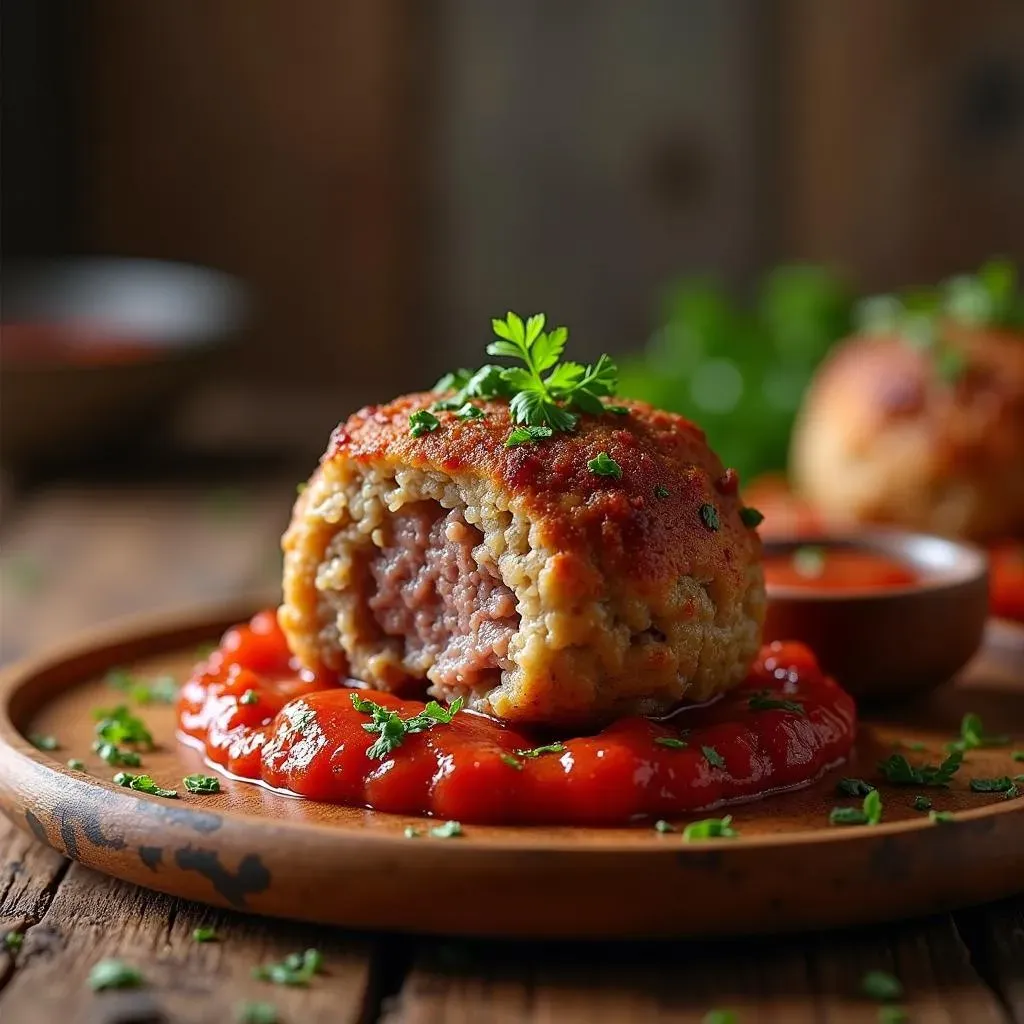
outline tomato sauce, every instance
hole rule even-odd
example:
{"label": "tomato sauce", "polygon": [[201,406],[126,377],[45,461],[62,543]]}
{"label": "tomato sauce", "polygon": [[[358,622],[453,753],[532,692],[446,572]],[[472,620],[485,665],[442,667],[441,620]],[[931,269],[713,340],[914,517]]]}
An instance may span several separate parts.
{"label": "tomato sauce", "polygon": [[[686,708],[664,719],[625,717],[594,735],[561,738],[538,737],[467,710],[425,731],[406,735],[400,746],[376,759],[366,753],[377,736],[364,728],[372,719],[352,706],[354,693],[398,714],[404,720],[424,710],[424,702],[338,685],[336,679],[296,672],[272,611],[227,631],[219,647],[184,686],[179,708],[181,731],[204,745],[209,762],[234,774],[309,798],[390,812],[482,823],[621,825],[635,820],[684,814],[807,784],[849,755],[857,721],[853,699],[821,673],[812,655],[803,645],[774,643],[763,648],[743,687],[710,704]],[[525,755],[539,744],[553,744],[555,750]]]}
{"label": "tomato sauce", "polygon": [[1024,623],[1024,542],[1009,541],[994,545],[989,549],[990,565],[990,603],[991,611],[994,616],[1018,621]]}
{"label": "tomato sauce", "polygon": [[868,590],[910,586],[921,578],[914,568],[901,561],[873,551],[842,548],[821,548],[809,546],[787,553],[768,555],[763,559],[766,583],[782,586],[832,590]]}

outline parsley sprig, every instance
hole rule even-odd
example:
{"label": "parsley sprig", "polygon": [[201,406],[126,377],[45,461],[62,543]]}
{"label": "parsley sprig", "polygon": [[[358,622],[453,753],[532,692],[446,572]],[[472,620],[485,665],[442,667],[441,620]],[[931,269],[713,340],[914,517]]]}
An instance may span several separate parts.
{"label": "parsley sprig", "polygon": [[408,735],[425,731],[439,724],[449,724],[463,706],[464,700],[458,696],[446,709],[435,701],[428,702],[422,712],[403,720],[397,712],[386,708],[369,699],[361,697],[358,693],[351,693],[352,706],[358,713],[371,715],[371,721],[362,725],[365,731],[377,734],[377,738],[366,750],[367,756],[374,760],[382,760],[401,745]]}
{"label": "parsley sprig", "polygon": [[[605,405],[601,399],[613,395],[617,386],[618,370],[612,359],[603,353],[593,365],[561,359],[568,337],[568,328],[561,326],[545,331],[546,318],[543,312],[524,318],[510,311],[505,318],[492,319],[492,328],[497,338],[486,347],[489,355],[515,360],[522,365],[508,367],[488,364],[475,371],[462,369],[445,375],[435,384],[435,391],[453,390],[456,394],[433,403],[433,411],[457,411],[462,415],[472,399],[508,398],[511,420],[521,428],[547,428],[552,432],[571,432],[576,429],[581,412],[599,416],[607,412],[623,415],[623,407]],[[552,434],[513,432],[512,445],[540,440]]]}
{"label": "parsley sprig", "polygon": [[955,749],[939,766],[929,765],[914,766],[901,754],[893,754],[878,765],[879,770],[888,782],[898,785],[916,785],[934,787],[946,787],[962,765],[964,753]]}
{"label": "parsley sprig", "polygon": [[963,752],[967,750],[1008,745],[1010,741],[1009,735],[990,735],[985,733],[984,726],[980,716],[972,712],[965,714],[961,722],[961,734],[960,738],[946,745],[947,751],[956,751]]}

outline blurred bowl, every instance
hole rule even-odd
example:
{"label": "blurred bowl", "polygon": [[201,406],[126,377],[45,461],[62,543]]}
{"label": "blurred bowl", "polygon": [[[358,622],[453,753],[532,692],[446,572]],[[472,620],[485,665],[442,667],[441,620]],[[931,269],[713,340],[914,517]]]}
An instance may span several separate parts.
{"label": "blurred bowl", "polygon": [[17,467],[63,461],[99,451],[126,448],[156,432],[176,406],[177,400],[200,375],[214,351],[239,333],[247,320],[249,302],[240,282],[215,270],[182,264],[115,258],[71,258],[3,266],[3,319],[0,343],[0,462]]}
{"label": "blurred bowl", "polygon": [[847,536],[813,535],[794,539],[765,539],[765,562],[778,555],[791,556],[801,549],[822,549],[826,560],[830,551],[855,551],[878,555],[907,568],[917,578],[905,584],[830,588],[824,578],[817,585],[812,578],[795,585],[767,582],[768,603],[764,641],[797,639],[810,646],[827,672],[857,698],[881,701],[900,698],[938,686],[953,677],[971,659],[982,643],[988,611],[988,567],[985,553],[970,545],[924,534],[879,529]]}

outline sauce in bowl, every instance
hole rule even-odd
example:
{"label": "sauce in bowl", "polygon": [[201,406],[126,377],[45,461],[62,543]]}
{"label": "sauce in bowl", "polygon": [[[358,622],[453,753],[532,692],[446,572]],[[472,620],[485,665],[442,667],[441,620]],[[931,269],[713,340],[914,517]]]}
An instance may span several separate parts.
{"label": "sauce in bowl", "polygon": [[883,552],[854,548],[830,548],[808,544],[789,552],[769,553],[764,560],[765,579],[768,584],[789,587],[802,587],[819,590],[857,591],[911,586],[920,580],[920,574],[909,564]]}

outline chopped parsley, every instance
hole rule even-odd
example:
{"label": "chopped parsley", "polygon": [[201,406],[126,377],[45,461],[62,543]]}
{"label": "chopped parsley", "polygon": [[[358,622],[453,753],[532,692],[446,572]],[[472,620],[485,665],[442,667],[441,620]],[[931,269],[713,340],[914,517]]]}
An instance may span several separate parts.
{"label": "chopped parsley", "polygon": [[440,825],[433,827],[429,830],[432,837],[440,839],[450,839],[462,836],[463,834],[461,823],[453,820],[449,820]]}
{"label": "chopped parsley", "polygon": [[397,712],[385,708],[373,701],[362,697],[357,693],[351,693],[351,702],[356,711],[371,716],[372,721],[363,725],[365,731],[377,734],[377,738],[366,750],[367,757],[376,760],[382,760],[400,746],[408,735],[425,731],[439,724],[449,724],[464,704],[463,697],[457,697],[446,710],[435,701],[428,702],[423,711],[406,720],[401,719]]}
{"label": "chopped parsley", "polygon": [[670,495],[670,492],[668,488],[661,484],[659,484],[654,487],[654,496],[660,500],[667,499]]}
{"label": "chopped parsley", "polygon": [[423,833],[413,826],[406,826],[404,829],[404,837],[408,839],[417,838],[421,837]]}
{"label": "chopped parsley", "polygon": [[590,471],[599,476],[620,479],[622,475],[622,470],[618,463],[608,455],[606,451],[601,451],[597,456],[587,462],[587,466]]}
{"label": "chopped parsley", "polygon": [[688,743],[685,741],[676,737],[667,736],[655,737],[654,743],[672,749],[684,749],[688,747]]}
{"label": "chopped parsley", "polygon": [[718,531],[720,527],[720,517],[717,509],[713,504],[705,503],[699,507],[699,515],[705,527],[712,532]]}
{"label": "chopped parsley", "polygon": [[1003,776],[992,778],[975,778],[970,781],[969,786],[970,790],[977,793],[1002,793],[1007,792],[1015,788],[1013,781],[1009,776]]}
{"label": "chopped parsley", "polygon": [[930,765],[912,766],[902,754],[893,754],[877,766],[888,782],[898,785],[917,785],[935,787],[946,787],[962,765],[963,753],[957,750],[950,753],[948,757],[937,767]]}
{"label": "chopped parsley", "polygon": [[521,771],[524,769],[524,763],[511,754],[503,753],[500,757],[502,762],[516,770]]}
{"label": "chopped parsley", "polygon": [[456,417],[461,420],[466,420],[484,418],[485,414],[482,409],[472,403],[466,402],[459,409],[455,410]]}
{"label": "chopped parsley", "polygon": [[418,410],[410,415],[409,420],[409,432],[412,436],[417,438],[434,431],[440,426],[440,421],[429,410]]}
{"label": "chopped parsley", "polygon": [[59,749],[59,742],[57,738],[51,735],[37,734],[32,734],[28,737],[30,743],[40,751],[44,751],[51,752]]}
{"label": "chopped parsley", "polygon": [[505,442],[505,447],[514,447],[520,445],[539,441],[551,437],[554,432],[550,427],[542,425],[528,426],[519,427],[511,431]]}
{"label": "chopped parsley", "polygon": [[717,751],[713,746],[702,746],[701,750],[705,758],[710,765],[717,768],[725,768],[725,760]]}
{"label": "chopped parsley", "polygon": [[824,573],[826,555],[824,547],[813,545],[806,545],[797,548],[793,554],[792,559],[793,567],[798,574],[806,578],[818,578]]}
{"label": "chopped parsley", "polygon": [[3,949],[7,951],[11,956],[15,956],[21,949],[24,941],[24,936],[20,933],[12,930],[7,932],[3,937],[2,943]]}
{"label": "chopped parsley", "polygon": [[605,412],[620,416],[628,416],[631,411],[628,407],[614,404],[604,404],[604,410]]}
{"label": "chopped parsley", "polygon": [[864,797],[876,788],[864,779],[843,777],[837,784],[837,793],[842,796],[855,797]]}
{"label": "chopped parsley", "polygon": [[215,942],[219,941],[219,937],[213,927],[205,926],[194,928],[192,935],[193,941],[200,944],[205,943]]}
{"label": "chopped parsley", "polygon": [[255,690],[250,688],[245,691],[238,699],[238,704],[248,706],[259,704],[259,695]]}
{"label": "chopped parsley", "polygon": [[219,780],[215,777],[199,774],[192,774],[183,778],[183,785],[188,792],[194,794],[214,794],[219,793],[221,789]]}
{"label": "chopped parsley", "polygon": [[903,985],[896,977],[889,973],[879,970],[871,970],[864,975],[861,982],[861,990],[865,996],[880,1002],[889,1002],[901,999],[904,993]]}
{"label": "chopped parsley", "polygon": [[929,821],[935,824],[944,823],[949,823],[954,821],[954,815],[948,811],[943,811],[931,810],[929,813]]}
{"label": "chopped parsley", "polygon": [[236,1024],[282,1024],[275,1005],[265,1002],[246,1002],[239,1005],[236,1011]]}
{"label": "chopped parsley", "polygon": [[747,506],[740,507],[739,513],[741,520],[746,527],[753,529],[759,526],[764,521],[764,515],[758,509]]}
{"label": "chopped parsley", "polygon": [[536,758],[548,754],[560,754],[565,752],[566,748],[564,744],[560,742],[556,742],[549,744],[540,746],[530,749],[516,749],[515,754],[520,757],[531,758]]}
{"label": "chopped parsley", "polygon": [[140,971],[118,959],[104,959],[95,964],[89,973],[88,982],[93,991],[102,991],[112,989],[123,989],[139,987],[145,982]]}
{"label": "chopped parsley", "polygon": [[864,797],[863,805],[861,809],[850,807],[834,807],[830,813],[829,822],[833,825],[868,825],[873,826],[881,823],[883,807],[880,794],[877,790],[873,789]]}
{"label": "chopped parsley", "polygon": [[655,831],[662,834],[669,833],[676,831],[674,827],[669,822],[659,818],[654,824],[653,827]]}
{"label": "chopped parsley", "polygon": [[95,732],[100,741],[117,746],[124,744],[141,747],[150,750],[154,749],[153,737],[140,718],[130,713],[126,706],[121,705],[111,710],[98,710],[95,714],[97,721]]}
{"label": "chopped parsley", "polygon": [[929,798],[923,795],[919,795],[915,797],[912,805],[914,810],[923,812],[932,810],[933,804]]}
{"label": "chopped parsley", "polygon": [[126,772],[118,772],[113,778],[113,782],[120,786],[159,797],[175,799],[179,796],[176,790],[162,788],[148,775],[136,775]]}
{"label": "chopped parsley", "polygon": [[122,749],[114,744],[98,740],[93,743],[93,749],[104,762],[111,766],[137,767],[141,766],[141,758],[137,752]]}
{"label": "chopped parsley", "polygon": [[981,717],[974,713],[966,713],[963,718],[961,724],[961,734],[959,739],[947,744],[946,750],[963,752],[972,749],[1009,745],[1010,737],[1006,735],[986,735]]}
{"label": "chopped parsley", "polygon": [[726,1009],[712,1009],[707,1012],[702,1019],[701,1024],[739,1024],[739,1019],[737,1015],[734,1011]]}
{"label": "chopped parsley", "polygon": [[770,695],[770,691],[764,690],[754,694],[749,698],[748,705],[751,710],[759,711],[770,710],[783,710],[801,715],[806,714],[803,704],[793,701],[775,698]]}
{"label": "chopped parsley", "polygon": [[158,676],[151,680],[146,680],[123,668],[115,668],[108,673],[105,680],[108,686],[126,694],[138,703],[143,704],[155,703],[172,704],[177,700],[179,689],[176,681],[172,676],[166,675]]}
{"label": "chopped parsley", "polygon": [[291,986],[306,986],[321,969],[323,961],[322,955],[317,949],[308,949],[301,953],[292,953],[285,957],[283,961],[254,967],[252,973],[254,978],[280,985]]}
{"label": "chopped parsley", "polygon": [[740,833],[731,827],[732,817],[728,815],[720,819],[714,818],[693,822],[687,825],[683,830],[682,837],[685,842],[690,842],[715,838],[736,838]]}
{"label": "chopped parsley", "polygon": [[66,765],[69,769],[77,771],[85,771],[85,765],[82,760],[75,758],[71,758],[66,763]]}

